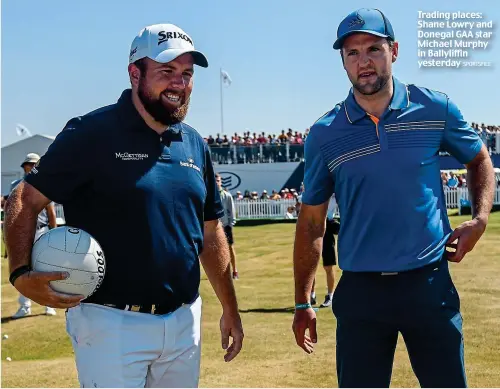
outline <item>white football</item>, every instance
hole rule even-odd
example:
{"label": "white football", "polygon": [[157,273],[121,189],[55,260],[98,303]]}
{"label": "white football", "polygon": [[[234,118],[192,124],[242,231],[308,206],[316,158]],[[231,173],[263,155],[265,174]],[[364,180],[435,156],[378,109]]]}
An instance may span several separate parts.
{"label": "white football", "polygon": [[63,271],[71,274],[67,279],[50,282],[52,288],[57,291],[68,294],[81,295],[88,297],[94,293],[100,286],[105,276],[105,259],[103,251],[98,242],[88,233],[80,229],[67,226],[61,226],[53,229],[42,235],[35,241],[32,251],[32,270],[43,272]]}

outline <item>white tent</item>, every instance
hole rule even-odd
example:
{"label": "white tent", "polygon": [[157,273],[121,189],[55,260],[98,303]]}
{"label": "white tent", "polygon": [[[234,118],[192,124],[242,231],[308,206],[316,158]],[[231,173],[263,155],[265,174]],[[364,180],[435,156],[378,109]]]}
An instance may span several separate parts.
{"label": "white tent", "polygon": [[20,165],[28,153],[36,153],[41,156],[45,153],[56,137],[36,134],[1,148],[1,171],[2,175],[1,188],[1,194],[6,196],[10,191],[10,184],[15,180],[22,177],[24,173]]}

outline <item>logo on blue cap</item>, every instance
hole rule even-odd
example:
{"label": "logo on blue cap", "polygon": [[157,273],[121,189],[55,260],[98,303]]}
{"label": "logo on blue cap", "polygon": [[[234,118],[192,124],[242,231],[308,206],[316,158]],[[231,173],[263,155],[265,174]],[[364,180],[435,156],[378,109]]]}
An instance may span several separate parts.
{"label": "logo on blue cap", "polygon": [[365,22],[358,13],[357,15],[356,13],[356,17],[351,20],[348,25],[348,28],[350,28],[354,27],[358,25],[361,26],[365,24]]}

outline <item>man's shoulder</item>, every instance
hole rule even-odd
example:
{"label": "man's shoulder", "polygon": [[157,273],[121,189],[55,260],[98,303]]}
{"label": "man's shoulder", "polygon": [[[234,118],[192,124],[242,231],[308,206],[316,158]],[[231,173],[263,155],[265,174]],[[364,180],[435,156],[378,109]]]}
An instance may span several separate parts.
{"label": "man's shoulder", "polygon": [[425,87],[412,84],[407,85],[410,102],[417,103],[425,105],[447,106],[448,100],[449,99],[447,94],[443,92]]}
{"label": "man's shoulder", "polygon": [[106,106],[101,107],[89,112],[81,117],[83,118],[81,119],[89,120],[93,119],[94,120],[105,120],[115,115],[117,111],[118,107],[118,103],[114,103]]}
{"label": "man's shoulder", "polygon": [[180,129],[183,133],[198,140],[204,141],[203,137],[200,134],[194,127],[189,124],[185,122],[181,122],[175,125],[175,126]]}
{"label": "man's shoulder", "polygon": [[93,135],[101,137],[104,135],[103,128],[109,128],[109,124],[112,123],[117,113],[117,104],[114,104],[102,107],[83,115],[74,117],[69,120],[61,132],[72,132],[73,136],[85,139],[92,137]]}
{"label": "man's shoulder", "polygon": [[343,108],[344,101],[336,104],[334,108],[324,114],[318,119],[316,121],[311,127],[309,135],[306,141],[306,143],[310,136],[315,136],[325,131],[331,132],[332,126],[333,128],[337,120],[341,115]]}
{"label": "man's shoulder", "polygon": [[175,127],[181,131],[183,135],[188,137],[193,144],[198,144],[203,146],[204,148],[208,148],[208,144],[207,143],[197,130],[192,126],[185,122],[182,122],[175,124]]}
{"label": "man's shoulder", "polygon": [[225,197],[231,197],[232,199],[232,196],[230,192],[224,189],[222,191],[222,195]]}
{"label": "man's shoulder", "polygon": [[117,117],[118,109],[118,104],[115,103],[110,105],[104,106],[89,112],[82,116],[75,117],[83,126],[90,124],[93,126],[101,124],[104,125],[108,124]]}
{"label": "man's shoulder", "polygon": [[320,127],[329,126],[334,122],[337,117],[338,114],[341,110],[341,108],[344,103],[345,102],[340,102],[335,105],[333,109],[329,110],[316,120],[312,127],[312,128],[317,127],[315,128]]}

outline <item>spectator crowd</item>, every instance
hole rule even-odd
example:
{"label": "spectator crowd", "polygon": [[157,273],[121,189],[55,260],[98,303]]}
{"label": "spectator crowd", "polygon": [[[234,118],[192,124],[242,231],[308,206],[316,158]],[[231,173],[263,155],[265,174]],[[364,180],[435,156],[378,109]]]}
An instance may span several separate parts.
{"label": "spectator crowd", "polygon": [[253,191],[245,190],[243,195],[241,191],[237,191],[234,198],[237,201],[266,200],[283,200],[281,199],[291,200],[295,199],[296,200],[300,199],[300,194],[293,188],[291,189],[285,188],[280,191],[272,190],[270,195],[265,188],[260,195],[257,191]]}
{"label": "spectator crowd", "polygon": [[[263,190],[260,194],[256,191],[245,190],[243,195],[241,191],[237,191],[234,196],[236,203],[252,205],[250,204],[255,204],[260,211],[264,213],[270,212],[271,213],[277,213],[285,216],[285,218],[291,218],[293,219],[297,217],[300,211],[301,203],[301,194],[303,190],[303,186],[302,185],[299,193],[295,188],[287,189],[289,188],[284,188],[280,191],[273,190],[269,194],[267,190]],[[280,201],[281,199],[286,206],[286,210],[280,213]],[[264,202],[258,203],[261,200],[267,200]],[[242,210],[246,209],[245,205]],[[274,201],[278,201],[275,204]]]}
{"label": "spectator crowd", "polygon": [[[282,130],[280,135],[262,133],[258,134],[255,132],[246,131],[241,135],[235,132],[232,136],[217,134],[215,137],[211,135],[204,139],[210,147],[213,161],[220,164],[235,163],[261,163],[284,162],[299,162],[303,160],[304,156],[304,144],[307,138],[309,131],[309,127],[303,132],[295,131],[290,128],[287,130]],[[496,125],[485,125],[484,123],[472,122],[471,127],[475,129],[487,147],[490,153],[500,153],[500,126]],[[447,152],[441,152],[440,155],[447,155]]]}
{"label": "spectator crowd", "polygon": [[447,187],[452,189],[459,188],[465,188],[467,187],[466,176],[465,174],[457,174],[453,172],[441,172],[441,176],[442,182],[444,187]]}
{"label": "spectator crowd", "polygon": [[475,130],[483,141],[490,153],[500,153],[500,126],[490,125],[486,125],[482,122],[480,126],[478,122],[472,122],[471,127],[475,129]]}
{"label": "spectator crowd", "polygon": [[211,135],[205,139],[209,146],[214,147],[227,147],[234,145],[248,146],[270,144],[284,144],[303,145],[306,138],[309,132],[309,128],[303,133],[289,129],[288,131],[282,130],[280,135],[268,135],[264,132],[258,135],[254,132],[252,135],[250,131],[243,133],[243,137],[236,133],[229,138],[228,135],[223,135],[217,134],[215,138]]}
{"label": "spectator crowd", "polygon": [[235,163],[262,163],[285,162],[299,162],[303,160],[304,154],[304,148],[303,146],[309,132],[308,128],[304,133],[288,129],[288,131],[282,130],[280,135],[273,134],[273,135],[262,132],[259,134],[248,131],[244,132],[242,136],[236,133],[232,136],[217,134],[215,138],[211,135],[204,139],[210,147],[213,161],[220,164]]}

